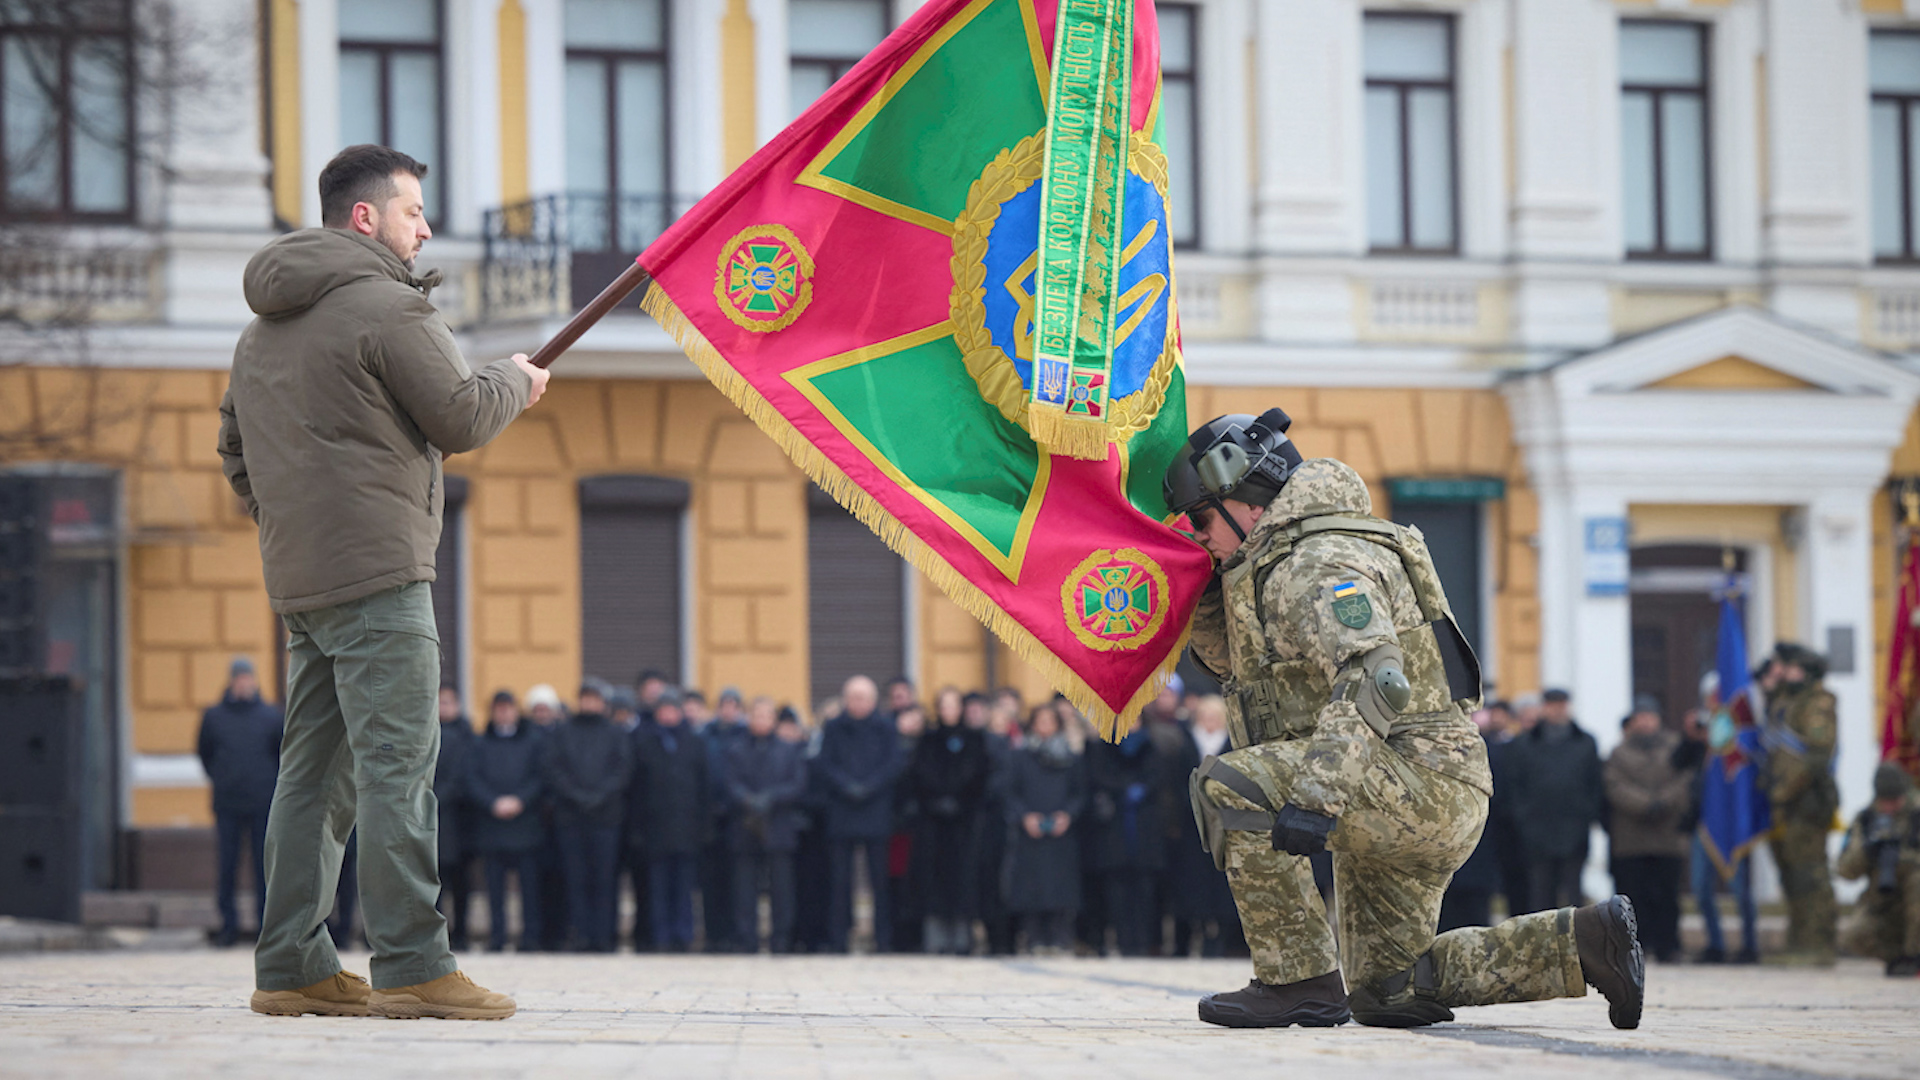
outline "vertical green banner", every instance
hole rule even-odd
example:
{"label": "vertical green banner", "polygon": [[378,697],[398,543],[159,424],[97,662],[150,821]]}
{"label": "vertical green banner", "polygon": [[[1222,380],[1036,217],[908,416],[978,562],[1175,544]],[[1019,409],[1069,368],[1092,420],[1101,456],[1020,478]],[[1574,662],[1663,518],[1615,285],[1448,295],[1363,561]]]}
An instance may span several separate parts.
{"label": "vertical green banner", "polygon": [[1028,424],[1034,438],[1054,452],[1091,460],[1106,460],[1109,443],[1109,396],[1123,239],[1121,228],[1127,164],[1134,0],[1061,0],[1057,21],[1042,184],[1036,294],[1033,377]]}

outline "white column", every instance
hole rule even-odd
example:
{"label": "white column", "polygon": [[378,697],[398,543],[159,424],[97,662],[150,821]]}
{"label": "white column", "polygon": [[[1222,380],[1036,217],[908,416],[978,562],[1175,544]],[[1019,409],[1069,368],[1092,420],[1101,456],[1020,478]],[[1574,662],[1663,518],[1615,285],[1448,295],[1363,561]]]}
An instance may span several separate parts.
{"label": "white column", "polygon": [[565,103],[564,67],[565,59],[563,8],[561,0],[521,0],[526,22],[526,57],[530,195],[537,196],[558,193],[566,190]]}
{"label": "white column", "polygon": [[1594,518],[1627,519],[1630,501],[1624,490],[1581,488],[1575,492],[1573,528],[1581,562],[1570,583],[1575,589],[1572,613],[1573,678],[1566,688],[1573,694],[1575,712],[1598,743],[1603,757],[1619,740],[1619,720],[1631,707],[1633,678],[1631,656],[1631,595],[1591,595],[1585,585],[1585,523]]}
{"label": "white column", "polygon": [[1197,44],[1199,109],[1199,179],[1202,249],[1210,253],[1246,253],[1254,241],[1252,205],[1251,156],[1259,140],[1252,138],[1261,112],[1253,107],[1248,59],[1254,31],[1253,0],[1214,0],[1200,8],[1200,39]]}
{"label": "white column", "polygon": [[[1512,254],[1523,260],[1610,262],[1620,258],[1616,7],[1602,0],[1527,0],[1512,5],[1514,189],[1511,217]],[[1522,264],[1516,276],[1513,299],[1514,336],[1526,345],[1567,348],[1592,347],[1612,338],[1608,287],[1585,267],[1556,272]]]}
{"label": "white column", "polygon": [[1861,805],[1870,798],[1872,773],[1879,759],[1879,724],[1874,708],[1875,664],[1873,642],[1871,501],[1876,495],[1872,489],[1829,489],[1808,505],[1804,550],[1807,581],[1803,637],[1807,646],[1825,653],[1832,628],[1851,628],[1854,637],[1853,674],[1829,674],[1826,685],[1837,698],[1838,736],[1837,777],[1843,809]]}
{"label": "white column", "polygon": [[321,225],[321,211],[317,185],[320,172],[341,147],[339,124],[339,41],[336,0],[302,0],[298,5],[299,55],[299,78],[301,98],[301,157],[304,225]]}
{"label": "white column", "polygon": [[725,12],[725,0],[678,0],[674,7],[670,67],[672,72],[673,174],[669,181],[669,195],[688,198],[704,194],[723,179],[724,119],[721,104],[724,97],[720,33],[721,19]]}
{"label": "white column", "polygon": [[769,141],[788,124],[791,118],[787,8],[786,0],[749,0],[749,9],[754,20],[755,41],[756,147]]}
{"label": "white column", "polygon": [[1602,0],[1526,0],[1512,6],[1515,89],[1513,106],[1516,148],[1513,229],[1516,252],[1529,257],[1615,260],[1621,251],[1616,205],[1618,198],[1617,16],[1615,6]]}
{"label": "white column", "polygon": [[179,53],[168,70],[166,57],[143,56],[145,85],[138,86],[136,123],[164,125],[157,138],[143,142],[167,147],[164,221],[173,228],[264,229],[272,226],[272,210],[265,178],[268,166],[261,149],[260,108],[235,107],[236,102],[257,103],[260,90],[259,37],[245,29],[253,26],[256,14],[248,0],[186,0],[177,13],[184,27],[195,31],[178,38]]}
{"label": "white column", "polygon": [[484,211],[501,203],[501,165],[498,24],[499,0],[472,0],[448,5],[444,39],[447,68],[445,79],[449,92],[444,119],[447,160],[448,223],[456,236],[477,236],[481,231]]}
{"label": "white column", "polygon": [[1865,262],[1869,257],[1866,109],[1866,26],[1858,4],[1807,3],[1802,0],[1770,0],[1766,14],[1768,153],[1769,185],[1765,224],[1768,258],[1784,263],[1830,264]]}
{"label": "white column", "polygon": [[1507,253],[1506,187],[1507,183],[1504,52],[1508,44],[1509,19],[1505,0],[1487,0],[1464,7],[1458,17],[1456,70],[1457,74],[1458,196],[1461,254],[1474,259],[1499,258]]}
{"label": "white column", "polygon": [[1763,39],[1759,8],[1751,5],[1734,5],[1712,25],[1710,70],[1712,103],[1710,176],[1713,188],[1714,253],[1719,261],[1743,264],[1756,262],[1760,253],[1758,176],[1760,171],[1757,117],[1760,87],[1756,79],[1756,62]]}
{"label": "white column", "polygon": [[1364,254],[1365,248],[1361,42],[1361,11],[1355,0],[1289,0],[1256,5],[1256,28],[1259,69],[1254,75],[1259,119],[1257,221],[1260,250],[1271,253]]}
{"label": "white column", "polygon": [[155,211],[166,227],[162,269],[164,317],[167,322],[204,325],[239,324],[251,317],[237,285],[248,259],[267,237],[273,221],[265,158],[260,147],[259,36],[248,32],[256,16],[247,0],[184,0],[177,14],[184,29],[177,57],[141,56],[145,83],[136,87],[135,123],[140,125],[140,146],[165,148],[164,161],[138,163],[141,185],[158,190],[161,206],[149,195],[145,211]]}
{"label": "white column", "polygon": [[1581,588],[1581,538],[1570,490],[1559,484],[1543,485],[1541,468],[1529,466],[1535,481],[1538,506],[1537,561],[1540,638],[1540,688],[1510,687],[1502,690],[1514,692],[1572,684],[1575,674],[1576,640],[1576,610]]}

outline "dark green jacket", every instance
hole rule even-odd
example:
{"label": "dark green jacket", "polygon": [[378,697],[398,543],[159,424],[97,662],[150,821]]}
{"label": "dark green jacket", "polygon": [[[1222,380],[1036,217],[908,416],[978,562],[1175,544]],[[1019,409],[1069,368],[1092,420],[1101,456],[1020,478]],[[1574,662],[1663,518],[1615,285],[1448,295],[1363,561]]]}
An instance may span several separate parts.
{"label": "dark green jacket", "polygon": [[404,583],[433,579],[444,498],[441,457],[478,448],[494,438],[526,407],[531,381],[507,359],[470,371],[445,321],[425,296],[439,276],[415,277],[390,250],[370,238],[345,230],[306,229],[275,239],[252,258],[244,275],[245,297],[257,316],[240,337],[222,410],[219,448],[226,477],[258,524],[267,590],[273,610],[287,614],[340,604]]}

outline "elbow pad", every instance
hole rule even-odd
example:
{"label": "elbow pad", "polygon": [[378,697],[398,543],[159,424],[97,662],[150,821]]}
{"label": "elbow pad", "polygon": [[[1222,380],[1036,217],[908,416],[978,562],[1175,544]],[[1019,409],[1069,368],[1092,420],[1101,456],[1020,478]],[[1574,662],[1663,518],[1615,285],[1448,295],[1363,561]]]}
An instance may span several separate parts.
{"label": "elbow pad", "polygon": [[1352,659],[1336,678],[1334,701],[1352,701],[1363,721],[1383,739],[1387,737],[1395,720],[1411,701],[1412,687],[1404,672],[1404,655],[1398,644],[1385,644]]}

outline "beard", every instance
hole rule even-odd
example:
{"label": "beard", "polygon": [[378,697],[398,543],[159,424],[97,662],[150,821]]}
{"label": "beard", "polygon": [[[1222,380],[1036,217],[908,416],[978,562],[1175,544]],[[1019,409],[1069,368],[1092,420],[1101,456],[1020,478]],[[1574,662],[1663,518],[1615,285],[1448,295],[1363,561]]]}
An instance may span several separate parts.
{"label": "beard", "polygon": [[409,272],[413,271],[419,247],[410,230],[391,229],[383,227],[375,238],[397,256]]}

